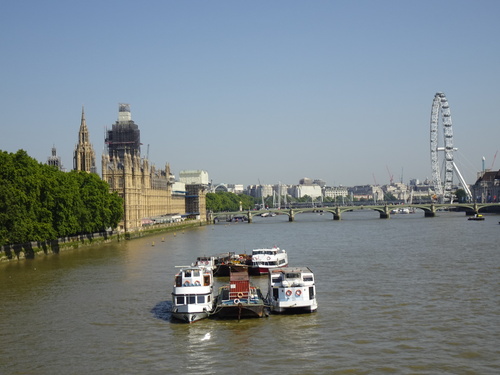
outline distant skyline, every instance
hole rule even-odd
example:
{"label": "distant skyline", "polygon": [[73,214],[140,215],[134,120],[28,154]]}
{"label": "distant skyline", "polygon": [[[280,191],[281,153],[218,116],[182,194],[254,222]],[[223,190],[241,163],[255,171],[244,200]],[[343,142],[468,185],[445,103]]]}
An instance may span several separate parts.
{"label": "distant skyline", "polygon": [[0,87],[0,150],[12,152],[22,149],[44,164],[55,146],[65,168],[71,170],[83,106],[99,172],[106,130],[118,119],[118,103],[129,103],[133,120],[140,127],[143,157],[149,149],[149,160],[159,168],[169,163],[176,177],[181,170],[203,169],[215,183],[258,184],[296,184],[302,178],[321,179],[331,186],[345,185],[388,184],[391,173],[394,181],[431,178],[429,127],[432,101],[436,92],[446,93],[452,114],[456,163],[469,184],[473,184],[485,158],[485,168],[500,169],[500,157],[493,159],[500,146],[500,125],[496,109],[500,102],[500,2],[494,0],[480,1],[425,0],[417,2],[386,1],[261,1],[245,2],[223,1],[94,1],[28,1],[4,3],[0,15],[1,80]]}

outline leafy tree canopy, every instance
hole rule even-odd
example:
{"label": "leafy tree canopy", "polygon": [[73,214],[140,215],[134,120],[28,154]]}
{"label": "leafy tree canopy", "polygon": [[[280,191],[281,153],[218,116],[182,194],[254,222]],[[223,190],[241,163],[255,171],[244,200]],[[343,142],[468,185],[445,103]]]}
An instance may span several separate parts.
{"label": "leafy tree canopy", "polygon": [[255,204],[253,197],[243,194],[238,195],[233,193],[227,192],[219,192],[215,193],[207,193],[206,198],[206,202],[207,210],[215,212],[230,211],[238,211],[240,207],[240,203],[243,210],[253,209]]}
{"label": "leafy tree canopy", "polygon": [[38,162],[32,158],[22,149],[14,153],[0,152],[0,245],[22,243],[33,241],[43,241],[78,234],[98,232],[110,227],[115,229],[123,214],[123,206],[122,199],[115,193],[110,193],[108,184],[97,175],[90,173],[73,171],[68,173],[60,171],[56,168]]}

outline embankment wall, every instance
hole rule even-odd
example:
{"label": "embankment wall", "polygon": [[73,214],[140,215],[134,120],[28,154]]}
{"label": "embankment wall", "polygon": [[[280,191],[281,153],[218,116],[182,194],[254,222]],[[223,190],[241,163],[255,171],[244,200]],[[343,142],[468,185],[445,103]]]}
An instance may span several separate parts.
{"label": "embankment wall", "polygon": [[40,255],[58,254],[59,252],[108,242],[128,240],[158,233],[180,230],[181,229],[206,225],[207,221],[195,220],[187,220],[182,222],[159,224],[141,228],[140,230],[128,232],[123,232],[113,231],[96,233],[60,238],[56,240],[38,241],[12,245],[5,245],[0,247],[0,262],[35,258],[35,256]]}

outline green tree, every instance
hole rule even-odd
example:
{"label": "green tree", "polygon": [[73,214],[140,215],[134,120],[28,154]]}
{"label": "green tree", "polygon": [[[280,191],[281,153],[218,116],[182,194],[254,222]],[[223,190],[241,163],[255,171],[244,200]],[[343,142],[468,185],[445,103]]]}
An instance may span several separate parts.
{"label": "green tree", "polygon": [[233,193],[227,192],[218,192],[216,193],[207,193],[206,198],[206,202],[207,210],[215,212],[230,211],[238,211],[240,207],[240,202],[243,210],[247,210],[253,208],[255,204],[253,197],[243,194],[238,195]]}
{"label": "green tree", "polygon": [[457,189],[455,193],[456,196],[458,200],[458,202],[463,203],[467,201],[467,194],[465,190],[463,189]]}
{"label": "green tree", "polygon": [[84,172],[63,172],[53,167],[39,163],[28,155],[23,149],[14,154],[0,151],[0,245],[48,240],[76,234],[98,232],[110,227],[115,228],[123,215],[123,203],[120,197],[115,193],[109,193],[109,185],[100,179],[98,175]]}

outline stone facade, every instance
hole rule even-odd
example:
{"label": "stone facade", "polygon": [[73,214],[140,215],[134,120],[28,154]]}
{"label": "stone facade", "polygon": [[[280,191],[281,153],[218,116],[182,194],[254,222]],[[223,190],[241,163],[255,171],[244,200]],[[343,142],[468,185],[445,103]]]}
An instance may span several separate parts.
{"label": "stone facade", "polygon": [[500,202],[500,170],[496,171],[486,170],[478,175],[478,179],[472,187],[473,194],[475,202],[482,203],[495,203]]}
{"label": "stone facade", "polygon": [[151,222],[151,219],[164,216],[179,215],[185,218],[191,218],[206,221],[206,194],[204,185],[186,185],[186,195],[173,195],[172,190],[174,179],[170,172],[168,163],[163,171],[149,165],[149,161],[125,152],[123,160],[117,157],[112,160],[106,153],[102,158],[102,179],[108,183],[111,191],[115,191],[124,201],[124,216],[119,229],[127,232],[139,230],[144,225]]}
{"label": "stone facade", "polygon": [[143,226],[168,221],[168,217],[176,216],[185,219],[198,219],[206,222],[206,212],[205,185],[186,184],[184,191],[173,191],[174,178],[167,163],[164,170],[150,166],[148,159],[140,157],[140,131],[138,125],[132,120],[129,104],[120,103],[118,120],[107,133],[105,141],[108,153],[102,155],[102,179],[108,183],[111,191],[117,192],[122,198],[124,202],[124,215],[123,220],[119,225],[121,230],[128,232],[140,230]]}

